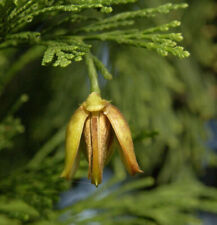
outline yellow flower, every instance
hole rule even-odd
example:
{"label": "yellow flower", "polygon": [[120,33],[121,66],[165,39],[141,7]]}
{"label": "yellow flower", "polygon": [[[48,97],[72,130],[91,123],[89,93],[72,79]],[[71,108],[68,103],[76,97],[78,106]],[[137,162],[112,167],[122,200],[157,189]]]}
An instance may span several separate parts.
{"label": "yellow flower", "polygon": [[128,171],[131,175],[138,173],[143,172],[139,167],[135,156],[133,143],[130,130],[127,123],[119,110],[108,101],[101,98],[96,92],[92,92],[87,99],[75,112],[72,116],[69,122],[66,133],[66,154],[65,167],[61,175],[67,179],[71,179],[76,171],[79,163],[79,147],[81,138],[83,133],[86,144],[86,154],[88,159],[89,165],[88,178],[92,180],[90,181],[97,186],[102,182],[103,170],[104,166],[109,160],[113,150],[110,148],[113,138],[113,132],[116,136],[121,148],[121,155],[124,163]]}

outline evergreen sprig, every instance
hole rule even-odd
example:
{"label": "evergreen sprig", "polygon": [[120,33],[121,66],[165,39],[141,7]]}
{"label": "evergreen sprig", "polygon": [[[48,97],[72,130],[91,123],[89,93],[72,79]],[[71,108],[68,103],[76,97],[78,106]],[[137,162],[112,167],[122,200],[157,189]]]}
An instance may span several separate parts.
{"label": "evergreen sprig", "polygon": [[[165,56],[170,53],[181,58],[188,57],[189,53],[176,43],[182,40],[181,34],[177,33],[158,33],[161,32],[166,32],[170,29],[180,25],[180,21],[175,21],[155,27],[144,29],[132,29],[131,26],[136,24],[136,18],[153,17],[159,14],[166,14],[173,10],[186,8],[188,4],[174,4],[170,3],[154,8],[149,8],[125,12],[117,13],[111,16],[104,15],[104,12],[108,14],[112,12],[112,8],[117,4],[131,3],[135,1],[104,1],[100,0],[80,1],[62,1],[54,2],[29,0],[31,1],[17,1],[13,2],[11,0],[7,2],[3,1],[0,7],[3,17],[0,23],[0,32],[2,35],[0,42],[0,48],[17,47],[22,44],[43,45],[47,46],[42,62],[42,66],[54,61],[53,65],[63,67],[67,66],[73,61],[80,61],[85,54],[90,50],[91,46],[84,43],[92,39],[96,39],[102,41],[114,41],[117,43],[131,45],[157,51],[161,55]],[[49,25],[35,26],[36,31],[30,31],[28,27],[33,24],[42,17],[47,16],[50,20],[54,20],[55,23],[49,22]],[[87,10],[99,9],[100,11],[97,16],[87,17]],[[62,29],[66,24],[70,24],[71,30]],[[125,29],[120,30],[121,26]],[[52,36],[50,33],[52,30]]]}
{"label": "evergreen sprig", "polygon": [[188,51],[185,51],[183,47],[179,46],[177,46],[177,42],[180,42],[183,38],[181,34],[179,33],[172,33],[166,34],[154,33],[154,32],[159,30],[161,31],[165,31],[173,27],[181,26],[179,21],[172,21],[171,23],[162,25],[157,27],[144,30],[141,31],[136,29],[133,29],[125,31],[110,31],[110,32],[93,35],[82,37],[85,39],[98,39],[103,41],[107,40],[110,41],[114,41],[120,44],[125,44],[132,45],[137,47],[141,47],[153,50],[155,50],[160,54],[163,56],[167,56],[169,52],[170,53],[180,58],[184,58],[189,56],[189,55]]}
{"label": "evergreen sprig", "polygon": [[[75,41],[62,42],[54,41],[49,41],[44,43],[48,46],[46,51],[45,52],[42,62],[42,65],[45,65],[53,61],[53,60],[56,61],[52,64],[55,66],[58,66],[65,67],[70,64],[72,60],[77,61],[81,61],[83,56],[85,55],[90,47],[90,45],[83,44],[79,42]],[[56,60],[55,58],[56,56]]]}

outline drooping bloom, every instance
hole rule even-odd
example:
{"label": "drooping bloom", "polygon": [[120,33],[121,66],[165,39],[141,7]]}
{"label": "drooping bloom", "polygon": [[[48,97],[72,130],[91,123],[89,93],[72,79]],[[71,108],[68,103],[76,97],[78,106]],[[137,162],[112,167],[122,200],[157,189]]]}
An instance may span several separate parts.
{"label": "drooping bloom", "polygon": [[87,99],[75,112],[72,116],[69,122],[66,133],[66,154],[65,167],[61,175],[67,179],[71,179],[76,171],[79,164],[80,154],[79,146],[83,134],[86,145],[86,153],[89,164],[88,174],[88,178],[92,180],[90,181],[97,186],[102,182],[103,170],[104,166],[109,160],[113,152],[111,146],[115,134],[120,145],[121,156],[128,172],[132,175],[142,172],[138,165],[134,151],[134,148],[130,130],[127,123],[119,110],[108,101],[101,98],[96,92],[92,92]]}

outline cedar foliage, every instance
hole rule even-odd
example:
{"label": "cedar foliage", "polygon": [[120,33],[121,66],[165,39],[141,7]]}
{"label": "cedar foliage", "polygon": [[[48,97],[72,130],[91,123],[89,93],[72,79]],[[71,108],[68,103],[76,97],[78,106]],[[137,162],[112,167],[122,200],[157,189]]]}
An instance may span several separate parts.
{"label": "cedar foliage", "polygon": [[[205,26],[206,22],[214,19],[214,0],[192,1],[188,10],[186,3],[165,3],[165,1],[107,0],[0,0],[0,136],[0,225],[18,225],[22,224],[41,225],[70,224],[90,224],[95,221],[101,224],[129,224],[170,225],[199,224],[198,211],[217,212],[217,189],[206,186],[198,181],[204,170],[203,164],[216,166],[216,156],[203,144],[207,139],[207,133],[203,123],[216,115],[215,78],[212,71],[216,70],[212,30]],[[59,178],[64,159],[64,140],[65,126],[73,111],[89,94],[87,72],[102,75],[107,81],[100,77],[103,97],[112,100],[121,110],[127,118],[133,133],[136,152],[141,166],[145,173],[141,177],[128,179],[118,156],[114,156],[110,165],[113,171],[113,177],[93,194],[87,198],[61,210],[56,208],[60,193],[68,189],[70,184]],[[83,159],[76,176],[77,180],[87,175],[87,162]],[[193,56],[186,59],[190,54],[179,43],[183,39],[180,30],[180,12],[182,15],[182,27],[185,39],[184,43]],[[93,216],[87,217],[82,215],[91,210]]]}

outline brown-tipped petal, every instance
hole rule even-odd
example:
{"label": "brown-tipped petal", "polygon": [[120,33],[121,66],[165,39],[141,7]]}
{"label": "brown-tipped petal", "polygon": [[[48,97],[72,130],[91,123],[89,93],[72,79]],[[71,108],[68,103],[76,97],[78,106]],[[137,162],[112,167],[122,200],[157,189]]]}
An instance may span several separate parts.
{"label": "brown-tipped petal", "polygon": [[92,157],[92,148],[91,131],[91,121],[90,117],[88,117],[85,123],[84,128],[84,135],[86,146],[86,150],[85,154],[88,159],[89,166],[88,167],[88,179],[92,178],[91,177],[91,173]]}
{"label": "brown-tipped petal", "polygon": [[115,149],[113,145],[114,139],[114,133],[112,129],[109,130],[111,130],[110,134],[108,138],[108,142],[107,147],[106,154],[104,162],[104,166],[110,162],[108,161],[110,161]]}
{"label": "brown-tipped petal", "polygon": [[101,134],[100,118],[99,114],[95,115],[92,115],[91,119],[91,123],[92,149],[92,157],[91,176],[91,182],[97,186],[102,182],[103,165],[102,164],[102,154],[100,132]]}
{"label": "brown-tipped petal", "polygon": [[102,182],[103,170],[106,159],[108,147],[109,146],[110,136],[111,127],[109,122],[107,118],[104,114],[100,113],[92,113],[90,117],[87,120],[85,124],[84,132],[85,140],[87,147],[87,152],[89,164],[88,178],[91,178],[91,182],[97,186]]}
{"label": "brown-tipped petal", "polygon": [[66,177],[64,178],[70,179],[75,172],[76,168],[76,164],[79,160],[78,151],[81,137],[85,121],[88,117],[88,113],[84,110],[82,106],[75,111],[75,112],[72,116],[69,122],[66,133],[66,144],[65,142],[66,148],[66,154],[65,167],[61,175],[61,177]]}
{"label": "brown-tipped petal", "polygon": [[111,143],[111,126],[109,121],[106,116],[102,113],[100,113],[99,120],[99,131],[98,135],[99,143],[100,155],[99,155],[102,167],[102,169],[104,168],[105,164],[110,153],[109,150]]}
{"label": "brown-tipped petal", "polygon": [[135,156],[133,143],[130,130],[127,123],[124,118],[120,111],[114,106],[110,104],[108,104],[103,111],[109,120],[113,128],[119,143],[121,147],[121,153],[123,161],[129,173],[132,175],[143,172],[139,167]]}

